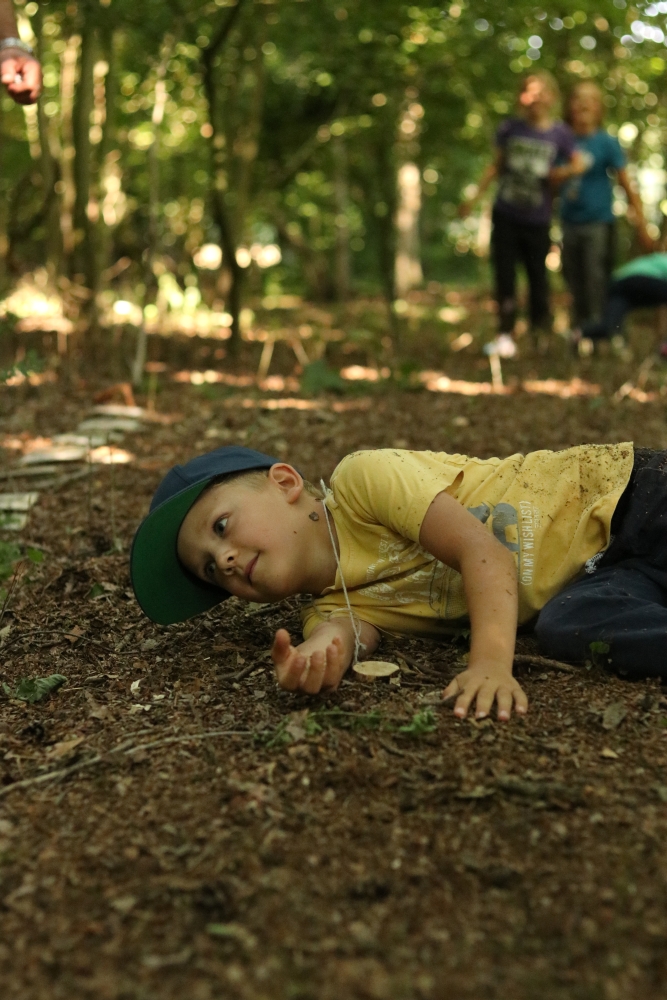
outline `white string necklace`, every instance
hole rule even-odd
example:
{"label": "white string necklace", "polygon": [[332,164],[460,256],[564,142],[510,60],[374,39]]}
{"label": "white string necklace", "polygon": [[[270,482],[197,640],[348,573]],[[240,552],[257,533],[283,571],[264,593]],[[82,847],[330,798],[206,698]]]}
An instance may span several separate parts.
{"label": "white string necklace", "polygon": [[354,654],[352,667],[358,662],[362,644],[359,626],[357,619],[353,612],[346,585],[329,515],[327,507],[326,500],[329,495],[334,495],[321,478],[320,484],[324,493],[324,497],[322,503],[326,522],[341,582],[346,604],[350,619],[354,636]]}

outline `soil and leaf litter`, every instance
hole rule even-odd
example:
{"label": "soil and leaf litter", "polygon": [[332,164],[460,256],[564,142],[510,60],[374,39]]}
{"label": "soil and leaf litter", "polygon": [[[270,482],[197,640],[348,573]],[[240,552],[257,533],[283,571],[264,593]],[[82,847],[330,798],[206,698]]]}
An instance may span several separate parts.
{"label": "soil and leaf litter", "polygon": [[[166,468],[220,442],[239,442],[287,457],[316,483],[349,451],[367,446],[427,447],[482,455],[632,438],[641,446],[665,448],[667,441],[662,401],[612,400],[615,384],[600,371],[604,391],[594,399],[527,395],[473,397],[389,388],[343,397],[319,394],[316,409],[262,409],[269,396],[249,388],[165,386],[158,408],[179,418],[130,430],[119,444],[135,457],[125,465],[85,464],[86,474],[52,489],[44,479],[24,530],[7,534],[6,592],[18,560],[23,566],[0,621],[2,661],[0,828],[0,982],[10,998],[326,998],[496,997],[598,1000],[663,997],[667,974],[664,940],[667,929],[667,699],[657,682],[627,683],[606,672],[604,650],[591,650],[591,664],[569,670],[540,660],[529,633],[519,636],[516,669],[532,703],[526,719],[457,721],[438,694],[465,662],[467,634],[455,631],[449,643],[385,639],[376,656],[399,667],[390,676],[370,681],[351,672],[336,692],[313,699],[278,690],[267,651],[279,624],[299,634],[298,605],[250,606],[234,601],[182,625],[158,628],[141,615],[130,590],[126,553],[134,530]],[[91,412],[92,388],[64,396],[57,384],[5,391],[4,433],[50,437],[71,431]],[[13,492],[32,490],[33,479],[16,476],[16,452],[6,451]]]}

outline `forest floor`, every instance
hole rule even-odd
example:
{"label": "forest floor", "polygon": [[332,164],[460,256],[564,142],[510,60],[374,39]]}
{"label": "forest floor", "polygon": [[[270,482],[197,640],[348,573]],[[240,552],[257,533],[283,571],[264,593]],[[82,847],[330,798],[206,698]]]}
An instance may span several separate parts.
{"label": "forest floor", "polygon": [[[68,681],[47,699],[32,705],[6,696],[0,703],[0,979],[5,1000],[442,1000],[506,998],[521,1000],[663,1000],[667,975],[667,702],[657,682],[627,683],[589,665],[566,674],[536,665],[516,668],[532,704],[525,720],[460,722],[433,698],[460,667],[465,645],[386,640],[380,655],[401,663],[400,684],[345,679],[336,694],[307,699],[277,690],[266,650],[279,623],[299,631],[296,607],[244,607],[234,601],[182,626],[158,627],[143,618],[130,591],[127,558],[132,535],[162,474],[174,463],[217,444],[241,442],[290,459],[314,481],[328,476],[345,452],[392,445],[489,455],[632,438],[641,446],[667,448],[665,400],[613,399],[620,385],[636,376],[639,362],[543,355],[504,364],[505,378],[578,377],[601,386],[600,395],[569,398],[523,392],[473,396],[372,386],[341,396],[322,394],[304,408],[265,409],[266,401],[301,397],[249,388],[165,383],[157,408],[179,418],[124,438],[136,460],[42,491],[19,542],[44,554],[42,562],[30,562],[12,593],[1,627],[1,678],[11,691],[22,678],[61,673]],[[60,383],[2,389],[2,427],[5,443],[69,431],[88,413],[101,381],[67,391]],[[460,352],[452,378],[486,378],[485,360]],[[16,468],[16,451],[4,450],[0,472]],[[528,634],[518,640],[521,653],[536,652]],[[10,488],[27,489],[27,480],[9,478]]]}

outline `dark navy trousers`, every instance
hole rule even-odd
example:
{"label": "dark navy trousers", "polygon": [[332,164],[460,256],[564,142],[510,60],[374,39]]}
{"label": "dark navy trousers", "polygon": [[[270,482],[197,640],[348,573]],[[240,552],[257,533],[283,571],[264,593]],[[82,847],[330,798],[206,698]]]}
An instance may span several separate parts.
{"label": "dark navy trousers", "polygon": [[541,651],[546,656],[573,662],[591,660],[591,643],[604,642],[610,647],[607,657],[611,670],[629,678],[667,677],[667,452],[652,452],[645,450],[636,452],[632,476],[612,520],[612,540],[593,573],[584,575],[569,585],[544,606],[538,617],[535,632]]}

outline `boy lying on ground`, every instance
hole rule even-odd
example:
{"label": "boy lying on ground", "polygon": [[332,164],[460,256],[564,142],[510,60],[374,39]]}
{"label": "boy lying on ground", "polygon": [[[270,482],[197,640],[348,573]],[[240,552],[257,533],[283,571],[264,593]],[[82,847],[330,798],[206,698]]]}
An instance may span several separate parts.
{"label": "boy lying on ground", "polygon": [[383,449],[353,453],[337,465],[325,494],[306,482],[294,467],[244,447],[223,447],[170,470],[156,491],[149,514],[136,532],[131,557],[132,583],[141,608],[160,624],[178,623],[233,596],[252,602],[273,602],[304,594],[303,642],[295,646],[284,629],[277,631],[271,653],[280,686],[312,694],[336,687],[360,650],[365,657],[377,648],[382,634],[441,636],[462,618],[470,621],[471,643],[467,667],[443,692],[455,701],[454,713],[462,719],[475,702],[477,719],[487,716],[496,700],[499,720],[527,710],[527,697],[512,675],[516,627],[537,617],[536,636],[544,654],[577,663],[589,658],[591,642],[606,641],[612,667],[624,676],[643,677],[667,674],[664,651],[667,623],[667,453],[635,450],[627,444],[591,445],[483,460],[454,454]]}

